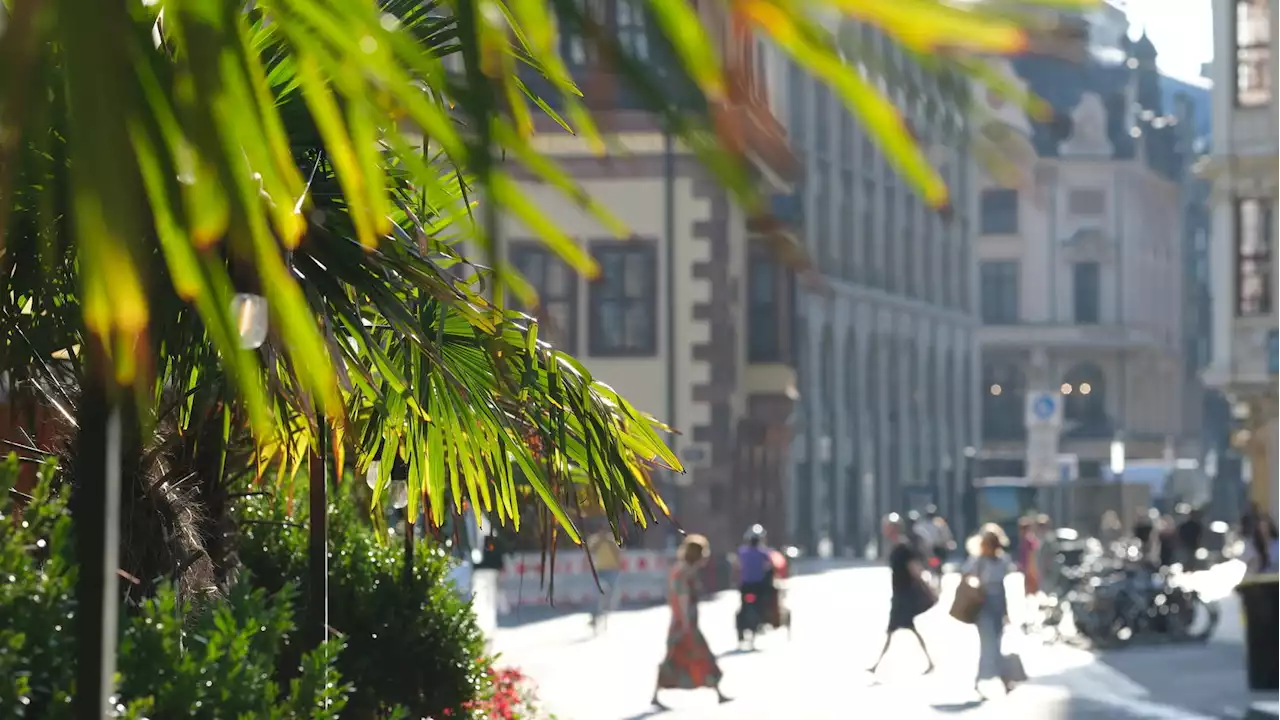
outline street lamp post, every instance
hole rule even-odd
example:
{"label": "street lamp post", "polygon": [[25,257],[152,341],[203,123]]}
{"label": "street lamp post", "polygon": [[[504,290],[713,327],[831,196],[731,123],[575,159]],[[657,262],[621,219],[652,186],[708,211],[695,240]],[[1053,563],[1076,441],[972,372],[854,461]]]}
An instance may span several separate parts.
{"label": "street lamp post", "polygon": [[1110,444],[1110,468],[1114,482],[1118,489],[1118,511],[1122,523],[1126,523],[1125,490],[1123,482],[1123,476],[1126,464],[1126,447],[1122,436],[1117,435]]}

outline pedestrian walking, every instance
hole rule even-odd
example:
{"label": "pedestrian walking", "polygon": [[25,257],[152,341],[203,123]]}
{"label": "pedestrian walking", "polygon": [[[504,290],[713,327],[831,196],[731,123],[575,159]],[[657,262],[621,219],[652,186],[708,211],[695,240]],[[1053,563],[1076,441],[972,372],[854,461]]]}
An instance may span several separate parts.
{"label": "pedestrian walking", "polygon": [[935,665],[924,639],[915,625],[915,619],[936,604],[936,597],[923,578],[923,559],[912,543],[904,537],[891,551],[889,561],[891,571],[892,593],[887,633],[881,652],[869,672],[875,674],[889,649],[893,634],[899,630],[909,630],[916,638],[928,662],[926,674],[934,671]]}
{"label": "pedestrian walking", "polygon": [[1204,533],[1203,512],[1198,508],[1190,508],[1177,527],[1178,542],[1182,553],[1184,566],[1189,570],[1198,570],[1201,566],[1200,550],[1204,547]]}
{"label": "pedestrian walking", "polygon": [[979,639],[979,660],[974,687],[976,692],[985,699],[981,686],[984,681],[1000,678],[1007,693],[1012,689],[1013,684],[1008,674],[1002,648],[1004,629],[1009,621],[1008,609],[1009,605],[1005,581],[1007,576],[1016,569],[1004,553],[1009,543],[1002,529],[993,522],[983,527],[979,535],[968,542],[970,557],[963,570],[963,583],[974,579],[982,591],[982,600],[975,623]]}
{"label": "pedestrian walking", "polygon": [[1017,565],[1024,577],[1024,592],[1028,598],[1034,597],[1039,591],[1040,583],[1040,569],[1039,554],[1041,543],[1037,528],[1036,519],[1031,516],[1025,516],[1018,521],[1018,532],[1019,536],[1017,549],[1018,559]]}
{"label": "pedestrian walking", "polygon": [[589,623],[594,631],[599,633],[607,622],[608,615],[616,608],[620,592],[620,585],[622,566],[622,552],[611,532],[604,528],[593,533],[588,537],[587,546],[600,586],[600,592],[596,603],[593,607]]}
{"label": "pedestrian walking", "polygon": [[1109,553],[1114,552],[1116,544],[1122,541],[1124,536],[1124,526],[1118,514],[1113,510],[1107,510],[1102,515],[1099,528],[1099,540],[1105,550]]}
{"label": "pedestrian walking", "polygon": [[690,534],[679,547],[677,560],[669,574],[667,590],[671,616],[667,637],[666,654],[659,667],[657,680],[651,702],[657,709],[667,709],[659,700],[659,691],[667,689],[687,689],[710,688],[715,690],[719,702],[724,703],[731,700],[720,691],[722,674],[714,655],[698,626],[698,605],[701,592],[699,573],[709,557],[709,544],[704,536]]}
{"label": "pedestrian walking", "polygon": [[1165,570],[1177,563],[1180,555],[1179,542],[1176,523],[1172,517],[1167,514],[1158,518],[1156,534],[1158,544],[1157,555],[1159,569]]}

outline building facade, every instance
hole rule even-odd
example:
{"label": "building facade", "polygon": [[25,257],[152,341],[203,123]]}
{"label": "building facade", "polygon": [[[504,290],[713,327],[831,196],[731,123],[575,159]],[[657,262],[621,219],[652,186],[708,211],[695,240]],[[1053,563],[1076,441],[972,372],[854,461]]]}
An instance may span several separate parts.
{"label": "building facade", "polygon": [[[713,37],[719,41],[732,88],[725,108],[694,107],[693,94],[678,94],[684,80],[642,0],[609,0],[593,4],[602,26],[617,34],[620,42],[662,76],[669,106],[733,118],[758,191],[777,200],[775,212],[752,218],[687,146],[664,133],[662,117],[646,110],[652,103],[609,71],[592,45],[566,31],[564,56],[599,127],[621,151],[601,156],[588,142],[562,131],[546,116],[537,119],[539,149],[573,175],[596,203],[622,222],[632,235],[621,240],[560,189],[524,177],[521,192],[597,261],[601,275],[591,281],[570,270],[539,241],[531,228],[516,217],[504,217],[500,234],[508,257],[539,293],[540,335],[575,355],[591,373],[637,406],[678,430],[669,441],[689,472],[680,476],[655,478],[682,528],[707,535],[720,551],[735,546],[751,522],[784,527],[792,409],[796,395],[791,336],[791,274],[783,259],[798,217],[788,199],[800,167],[770,106],[771,78],[757,52],[768,51],[720,4],[707,4],[699,10]],[[646,543],[662,542],[663,533],[646,533]]]}
{"label": "building facade", "polygon": [[801,401],[796,418],[794,482],[790,489],[789,537],[810,552],[827,545],[836,553],[861,554],[872,549],[883,515],[936,504],[948,517],[959,517],[965,448],[976,443],[976,350],[969,212],[970,160],[956,104],[947,104],[960,86],[920,71],[885,36],[848,22],[836,34],[860,49],[852,56],[875,58],[882,71],[877,80],[901,108],[950,186],[955,212],[948,220],[926,206],[889,164],[868,135],[829,87],[788,62],[780,111],[803,167],[804,241],[814,266],[797,299],[796,343]]}
{"label": "building facade", "polygon": [[1187,370],[1184,231],[1188,198],[1183,180],[1187,163],[1175,114],[1164,105],[1155,49],[1145,37],[1124,43],[1125,59],[1119,63],[1095,56],[1080,65],[1042,57],[1016,58],[1008,66],[1013,80],[1054,107],[1054,120],[1044,123],[1010,120],[1034,150],[1014,185],[982,178],[975,209],[978,239],[982,361],[982,475],[1020,477],[1038,473],[1027,466],[1030,456],[1044,449],[1028,447],[1027,395],[1053,393],[1062,405],[1062,428],[1049,440],[1058,454],[1075,456],[1080,477],[1097,479],[1107,476],[1112,441],[1121,439],[1128,458],[1157,460],[1199,456],[1199,380]]}
{"label": "building facade", "polygon": [[1206,382],[1227,394],[1236,426],[1232,445],[1248,459],[1251,498],[1275,514],[1277,505],[1276,422],[1277,319],[1274,256],[1276,251],[1277,151],[1276,52],[1277,0],[1213,0],[1215,58],[1210,71],[1213,82],[1212,144],[1200,175],[1212,182],[1211,284],[1214,298],[1212,360],[1203,375]]}

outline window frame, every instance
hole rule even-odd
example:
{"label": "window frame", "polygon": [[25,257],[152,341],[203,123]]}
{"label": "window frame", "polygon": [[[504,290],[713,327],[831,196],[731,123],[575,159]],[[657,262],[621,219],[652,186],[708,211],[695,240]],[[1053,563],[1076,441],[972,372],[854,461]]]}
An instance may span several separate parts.
{"label": "window frame", "polygon": [[[658,356],[659,314],[658,292],[659,288],[659,274],[658,243],[654,238],[636,237],[624,240],[595,240],[588,242],[589,251],[601,269],[600,277],[588,283],[587,334],[587,353],[589,357],[608,358],[642,358]],[[609,301],[621,301],[628,304],[635,303],[642,307],[650,319],[646,336],[637,344],[612,347],[605,344],[600,309]],[[642,256],[648,264],[649,272],[645,282],[645,297],[635,298],[624,297],[609,297],[610,284],[606,282],[604,254],[614,252]]]}
{"label": "window frame", "polygon": [[[637,60],[652,62],[654,58],[654,50],[649,32],[650,26],[647,3],[642,0],[572,0],[583,14],[583,33],[560,32],[560,45],[561,55],[570,70],[586,71],[600,67],[602,62],[601,35],[606,34],[612,36],[619,49],[631,53]],[[625,4],[629,12],[627,23],[621,23],[620,6]]]}
{"label": "window frame", "polygon": [[[1073,323],[1080,325],[1097,325],[1102,323],[1102,284],[1101,263],[1094,261],[1080,261],[1072,264],[1072,301]],[[1091,268],[1095,274],[1092,298],[1088,298],[1092,303],[1093,315],[1092,319],[1082,317],[1081,308],[1082,299],[1080,291],[1081,287],[1081,270]]]}
{"label": "window frame", "polygon": [[[754,247],[748,251],[746,274],[746,299],[745,306],[747,342],[747,362],[754,364],[765,364],[787,362],[789,342],[784,314],[787,310],[790,293],[790,275],[770,251],[762,247]],[[766,302],[760,301],[757,295],[756,270],[763,267],[767,269],[772,289],[771,298]],[[759,332],[767,327],[771,330],[767,333]]]}
{"label": "window frame", "polygon": [[[1020,200],[1019,193],[1016,189],[999,187],[991,187],[982,189],[979,199],[979,233],[984,236],[991,235],[1017,235],[1020,231]],[[988,225],[988,215],[987,200],[992,197],[1012,198],[1012,227],[1005,230],[1003,226],[997,227]]]}
{"label": "window frame", "polygon": [[[1272,285],[1274,281],[1274,246],[1275,203],[1271,198],[1249,197],[1237,197],[1233,202],[1233,249],[1235,273],[1234,282],[1234,315],[1241,318],[1270,316],[1274,309],[1274,297]],[[1246,308],[1246,299],[1242,293],[1247,263],[1257,264],[1261,269],[1261,291],[1257,300],[1257,306]],[[1252,252],[1245,252],[1244,218],[1246,209],[1249,204],[1257,204],[1259,213],[1257,228],[1262,235]]]}
{"label": "window frame", "polygon": [[[1232,93],[1234,107],[1242,109],[1265,108],[1274,102],[1275,78],[1271,76],[1275,40],[1271,32],[1271,9],[1268,0],[1233,0],[1232,7],[1233,72]],[[1247,61],[1251,67],[1261,68],[1261,85],[1245,89],[1241,87],[1242,78],[1241,67]],[[1262,28],[1261,39],[1249,37],[1247,42],[1242,43],[1242,22],[1250,22],[1248,28]],[[1245,20],[1246,13],[1258,15],[1251,21]],[[1248,53],[1258,55],[1247,60],[1243,57]]]}
{"label": "window frame", "polygon": [[[558,348],[570,354],[576,354],[578,350],[580,315],[581,276],[561,258],[541,241],[529,239],[514,239],[507,242],[507,261],[530,282],[538,294],[539,307],[523,310],[537,319],[549,340]],[[543,272],[544,282],[532,282],[523,266],[520,257],[539,255],[544,263],[560,263],[565,274],[566,282],[562,294],[547,292],[545,285],[545,264]],[[557,327],[546,312],[547,302],[564,302],[568,305],[566,327]]]}
{"label": "window frame", "polygon": [[[1021,323],[1021,264],[1018,260],[998,259],[979,262],[978,270],[979,282],[979,318],[982,324],[995,326],[1016,325]],[[988,273],[990,269],[993,278],[1005,281],[1012,279],[1012,294],[1013,302],[1011,311],[999,310],[1008,304],[999,301],[996,307],[992,308],[992,312],[988,313]],[[995,293],[1000,301],[1006,300],[1009,290],[1002,281]],[[1009,270],[1013,270],[1011,274],[1005,273]],[[997,275],[995,274],[997,270],[1002,271]]]}

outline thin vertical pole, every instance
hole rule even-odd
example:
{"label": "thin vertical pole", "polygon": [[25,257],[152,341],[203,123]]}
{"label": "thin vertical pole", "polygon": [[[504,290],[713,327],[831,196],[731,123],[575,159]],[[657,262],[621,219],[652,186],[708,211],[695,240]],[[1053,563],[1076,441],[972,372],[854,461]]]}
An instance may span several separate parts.
{"label": "thin vertical pole", "polygon": [[326,641],[328,624],[327,599],[327,448],[327,421],[317,412],[317,434],[309,463],[309,506],[308,589],[310,596],[308,626],[304,635],[314,647]]}
{"label": "thin vertical pole", "polygon": [[96,376],[101,368],[92,368],[80,398],[76,461],[77,481],[73,491],[72,506],[79,571],[75,591],[78,609],[75,619],[77,644],[76,693],[73,700],[76,718],[104,717],[112,702],[116,664],[118,613],[118,590],[120,503],[121,496],[122,430],[121,408],[111,397],[104,377]]}
{"label": "thin vertical pole", "polygon": [[412,583],[413,577],[415,534],[415,524],[406,506],[405,513],[405,526],[403,538],[404,560],[403,576],[406,586]]}

